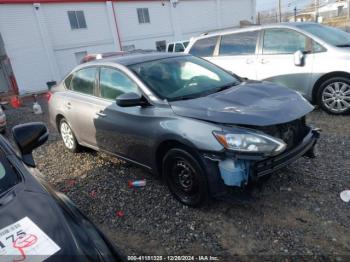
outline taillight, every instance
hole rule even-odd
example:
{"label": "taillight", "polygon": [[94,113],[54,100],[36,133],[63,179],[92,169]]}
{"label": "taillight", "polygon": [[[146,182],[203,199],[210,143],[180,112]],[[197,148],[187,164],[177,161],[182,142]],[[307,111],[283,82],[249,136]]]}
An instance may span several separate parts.
{"label": "taillight", "polygon": [[48,102],[50,102],[50,100],[53,94],[51,92],[47,92],[45,95]]}

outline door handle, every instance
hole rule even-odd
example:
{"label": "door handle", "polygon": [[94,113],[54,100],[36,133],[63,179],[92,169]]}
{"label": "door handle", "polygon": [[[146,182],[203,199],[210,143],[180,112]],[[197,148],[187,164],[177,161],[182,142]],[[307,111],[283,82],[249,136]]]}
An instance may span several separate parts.
{"label": "door handle", "polygon": [[101,117],[105,117],[108,115],[101,112],[97,112],[99,113],[96,113],[96,115]]}
{"label": "door handle", "polygon": [[265,59],[260,59],[260,61],[258,61],[262,64],[266,64],[270,62],[269,61]]}

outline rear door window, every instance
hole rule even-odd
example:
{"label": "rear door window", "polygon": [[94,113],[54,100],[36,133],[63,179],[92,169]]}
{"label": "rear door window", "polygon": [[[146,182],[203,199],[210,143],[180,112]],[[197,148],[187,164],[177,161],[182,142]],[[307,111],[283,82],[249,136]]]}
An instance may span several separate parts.
{"label": "rear door window", "polygon": [[175,46],[175,52],[183,52],[184,50],[184,48],[182,44],[181,43],[177,43]]}
{"label": "rear door window", "polygon": [[140,93],[140,92],[136,83],[123,73],[115,69],[109,68],[101,68],[100,73],[100,96],[107,99],[114,100],[119,96],[125,93],[133,92],[136,93]]}
{"label": "rear door window", "polygon": [[8,160],[3,152],[0,152],[0,195],[7,191],[19,183],[20,179],[20,177],[17,171],[11,164]]}
{"label": "rear door window", "polygon": [[174,44],[169,44],[168,48],[168,52],[173,52],[174,48]]}
{"label": "rear door window", "polygon": [[211,37],[197,40],[193,45],[190,50],[189,53],[195,56],[204,57],[208,57],[213,56],[213,54],[218,38],[218,36],[214,36],[216,37]]}
{"label": "rear door window", "polygon": [[72,79],[73,75],[74,74],[72,74],[68,76],[64,81],[66,88],[70,88],[70,83]]}
{"label": "rear door window", "polygon": [[307,43],[309,39],[304,35],[300,33],[293,30],[287,29],[266,29],[264,35],[263,50],[263,54],[271,55],[280,54],[292,54],[299,50],[303,52],[307,50]]}
{"label": "rear door window", "polygon": [[70,83],[70,89],[77,92],[85,94],[93,95],[94,94],[95,84],[97,69],[94,67],[90,67],[88,68],[82,69],[74,73],[73,77]]}
{"label": "rear door window", "polygon": [[220,48],[219,54],[223,56],[228,55],[251,55],[255,54],[256,46],[257,41],[259,32],[257,31],[253,31],[251,32],[237,33],[235,34],[223,35],[221,39]]}

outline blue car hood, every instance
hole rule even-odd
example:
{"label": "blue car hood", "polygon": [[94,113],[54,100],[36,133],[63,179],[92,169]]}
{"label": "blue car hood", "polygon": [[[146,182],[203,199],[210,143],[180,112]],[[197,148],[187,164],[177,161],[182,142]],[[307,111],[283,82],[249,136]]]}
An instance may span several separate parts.
{"label": "blue car hood", "polygon": [[219,123],[226,124],[265,126],[279,124],[289,122],[299,118],[307,114],[315,108],[298,93],[294,91],[284,87],[267,82],[249,81],[251,82],[245,82],[224,91],[212,94],[207,96],[189,100],[182,100],[169,102],[175,114],[182,116]]}

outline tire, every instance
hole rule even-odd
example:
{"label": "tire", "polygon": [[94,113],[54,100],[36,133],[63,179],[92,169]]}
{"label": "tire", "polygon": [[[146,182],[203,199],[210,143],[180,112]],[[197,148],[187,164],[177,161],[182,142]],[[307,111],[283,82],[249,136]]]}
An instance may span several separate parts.
{"label": "tire", "polygon": [[73,131],[67,121],[64,118],[60,121],[59,125],[59,129],[61,137],[66,148],[70,151],[75,153],[80,151],[80,146],[77,141],[76,137]]}
{"label": "tire", "polygon": [[317,92],[317,102],[320,107],[325,111],[331,114],[337,115],[346,114],[350,112],[350,79],[342,77],[333,77],[323,82],[320,86]]}
{"label": "tire", "polygon": [[199,161],[194,155],[182,149],[174,148],[167,152],[163,159],[163,176],[170,191],[176,199],[185,205],[193,207],[197,207],[205,204],[208,202],[209,196],[208,184],[206,174]]}

